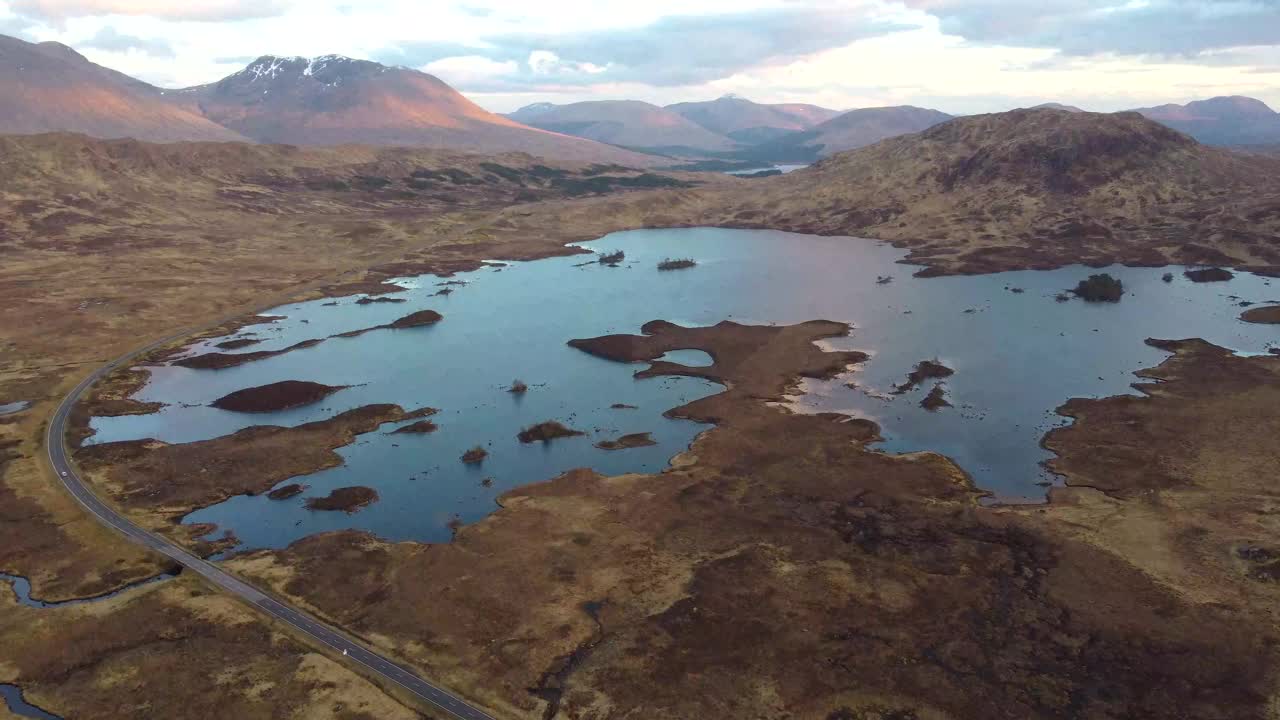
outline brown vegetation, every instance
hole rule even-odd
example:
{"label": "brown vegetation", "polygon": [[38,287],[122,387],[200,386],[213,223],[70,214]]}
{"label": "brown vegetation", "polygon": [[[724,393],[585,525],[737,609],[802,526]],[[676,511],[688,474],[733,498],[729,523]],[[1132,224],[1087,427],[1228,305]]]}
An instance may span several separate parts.
{"label": "brown vegetation", "polygon": [[602,449],[611,451],[657,445],[656,441],[654,441],[649,432],[622,435],[615,440],[604,440],[596,443],[595,446]]}
{"label": "brown vegetation", "polygon": [[407,329],[432,325],[443,319],[442,315],[435,311],[427,309],[409,314],[390,323],[341,333],[334,336],[340,338],[353,338],[375,330],[390,329]]}
{"label": "brown vegetation", "polygon": [[372,488],[361,486],[353,486],[334,489],[326,496],[322,498],[318,497],[308,498],[305,503],[306,509],[314,511],[341,511],[350,514],[378,500],[380,495]]}
{"label": "brown vegetation", "polygon": [[347,386],[330,386],[309,381],[299,381],[289,380],[244,389],[232,392],[210,403],[212,407],[230,411],[250,413],[261,413],[274,412],[315,403]]}
{"label": "brown vegetation", "polygon": [[19,684],[29,702],[65,718],[191,717],[194,708],[209,717],[266,720],[305,718],[414,720],[421,716],[387,696],[376,686],[349,669],[261,620],[236,600],[215,591],[195,577],[185,575],[169,581],[145,586],[103,602],[41,610],[18,604],[10,592],[0,592],[0,683]]}
{"label": "brown vegetation", "polygon": [[302,493],[308,487],[297,483],[291,483],[274,489],[267,493],[267,497],[272,500],[283,500],[292,498]]}
{"label": "brown vegetation", "polygon": [[393,434],[428,434],[434,432],[438,429],[438,425],[430,420],[422,420],[403,426],[393,431]]}
{"label": "brown vegetation", "polygon": [[407,412],[394,405],[369,405],[336,415],[332,418],[293,427],[257,426],[246,428],[230,435],[202,441],[172,445],[150,440],[125,441],[88,446],[75,453],[78,464],[86,471],[87,479],[129,514],[136,523],[182,536],[192,528],[173,524],[193,510],[221,502],[234,495],[263,493],[288,478],[304,475],[341,464],[342,458],[334,449],[350,444],[360,434],[371,432],[386,423],[406,421],[423,416],[421,412]]}
{"label": "brown vegetation", "polygon": [[521,443],[548,442],[554,439],[575,436],[581,436],[585,433],[569,428],[557,421],[545,421],[521,430],[517,436]]}
{"label": "brown vegetation", "polygon": [[[1230,426],[1258,442],[1234,445],[1235,434],[1202,432],[1224,416],[1183,407],[1163,421],[1161,408],[1126,419],[1136,440],[1152,421],[1172,428],[1190,422],[1199,432],[1177,434],[1184,454],[1222,447],[1239,460],[1221,481],[1249,483],[1228,505],[1251,519],[1235,533],[1248,544],[1192,534],[1177,510],[1156,499],[1115,500],[1067,487],[1045,508],[983,507],[964,473],[947,459],[927,453],[896,457],[865,450],[877,433],[871,422],[789,414],[760,401],[781,396],[797,376],[830,374],[858,357],[826,357],[812,341],[847,329],[833,322],[780,328],[720,325],[709,329],[651,323],[646,337],[601,338],[587,345],[640,359],[676,343],[713,352],[728,390],[673,411],[674,416],[721,420],[665,473],[604,478],[583,470],[505,494],[494,517],[459,529],[450,545],[389,544],[356,532],[309,537],[280,552],[264,551],[231,561],[232,566],[377,643],[507,716],[792,717],[1249,718],[1264,716],[1276,682],[1275,585],[1254,580],[1235,563],[1266,563],[1265,510],[1252,501],[1266,475],[1257,463],[1275,463],[1280,360],[1249,359],[1245,375],[1210,366],[1202,377],[1266,393],[1248,401],[1248,413]],[[1245,395],[1217,396],[1222,387],[1194,395],[1235,413]],[[1098,441],[1064,435],[1057,439],[1090,458]],[[1212,472],[1218,453],[1213,462],[1187,466],[1192,472]]]}
{"label": "brown vegetation", "polygon": [[687,258],[677,259],[668,258],[658,262],[657,269],[661,271],[667,271],[691,268],[697,265],[695,260]]}
{"label": "brown vegetation", "polygon": [[482,463],[484,459],[488,457],[488,451],[482,447],[476,446],[465,452],[461,457],[461,461],[465,464],[477,464]]}
{"label": "brown vegetation", "polygon": [[1264,324],[1280,324],[1280,305],[1268,305],[1249,309],[1242,313],[1240,319],[1246,322]]}
{"label": "brown vegetation", "polygon": [[1196,283],[1221,282],[1230,281],[1235,276],[1230,271],[1220,268],[1204,268],[1184,271],[1184,276]]}
{"label": "brown vegetation", "polygon": [[935,359],[921,361],[917,363],[912,371],[908,373],[906,382],[896,385],[893,390],[894,394],[903,394],[914,389],[927,380],[936,379],[942,379],[953,376],[955,371]]}
{"label": "brown vegetation", "polygon": [[946,407],[952,407],[952,404],[948,401],[946,387],[944,383],[936,383],[930,391],[920,402],[920,406],[927,410],[934,412]]}
{"label": "brown vegetation", "polygon": [[1108,302],[1115,303],[1120,302],[1124,294],[1123,282],[1107,273],[1090,275],[1087,279],[1080,281],[1072,291],[1076,296],[1088,302]]}
{"label": "brown vegetation", "polygon": [[[281,350],[271,351],[258,351],[246,353],[225,353],[219,352],[202,354],[174,360],[173,364],[178,366],[197,369],[223,369],[282,355],[297,350],[313,347],[324,341],[319,339],[311,339],[294,344]],[[217,347],[223,347],[228,343],[222,343]]]}

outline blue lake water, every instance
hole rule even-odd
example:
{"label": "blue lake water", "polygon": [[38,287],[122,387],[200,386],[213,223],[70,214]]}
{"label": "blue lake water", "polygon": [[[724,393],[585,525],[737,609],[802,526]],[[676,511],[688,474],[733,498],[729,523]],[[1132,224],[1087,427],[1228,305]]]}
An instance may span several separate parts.
{"label": "blue lake water", "polygon": [[17,402],[12,402],[0,404],[0,416],[18,413],[28,409],[30,405],[28,401],[15,401]]}
{"label": "blue lake water", "polygon": [[26,718],[34,718],[38,720],[63,720],[59,717],[27,702],[23,696],[21,689],[16,686],[7,684],[0,684],[0,698],[14,715]]}
{"label": "blue lake water", "polygon": [[[706,426],[662,417],[665,410],[720,390],[716,384],[692,378],[633,379],[640,366],[609,362],[567,347],[568,339],[633,332],[650,319],[705,326],[725,319],[762,324],[824,319],[849,322],[855,330],[829,345],[868,351],[872,359],[846,376],[830,381],[806,381],[793,407],[799,411],[839,411],[880,422],[886,452],[933,450],[949,455],[1002,500],[1043,498],[1043,432],[1065,421],[1052,412],[1070,397],[1097,397],[1132,392],[1133,371],[1160,363],[1167,354],[1143,344],[1143,339],[1199,337],[1242,352],[1261,353],[1280,343],[1280,327],[1240,322],[1241,303],[1275,301],[1280,295],[1271,279],[1242,273],[1228,283],[1191,284],[1176,267],[1173,283],[1161,281],[1167,269],[1074,267],[967,277],[914,278],[915,267],[898,264],[904,252],[873,241],[761,231],[697,228],[623,232],[583,245],[598,252],[625,250],[627,260],[613,269],[577,256],[489,267],[450,278],[455,292],[439,297],[442,279],[428,276],[407,280],[406,303],[357,305],[355,297],[286,305],[267,312],[286,319],[249,327],[239,334],[264,340],[240,352],[280,349],[302,340],[383,324],[419,309],[436,309],[445,319],[432,327],[377,331],[221,371],[158,367],[138,397],[170,404],[154,415],[94,419],[95,442],[151,437],[174,443],[211,438],[254,424],[297,425],[376,401],[439,408],[437,432],[425,435],[392,434],[387,426],[340,450],[345,466],[290,480],[310,486],[302,496],[283,501],[241,496],[187,517],[234,531],[246,547],[279,547],[314,532],[359,527],[393,540],[446,541],[451,521],[472,522],[491,512],[502,491],[586,465],[606,474],[659,471]],[[208,407],[208,402],[237,389],[290,379],[351,386],[314,405],[271,414],[241,414]],[[952,407],[930,413],[918,405],[933,383],[903,394],[890,394],[917,362],[936,358],[957,372],[945,381]],[[1057,295],[1091,273],[1106,271],[1122,279],[1128,293],[1118,305],[1056,301]],[[350,484],[374,487],[382,499],[355,514],[310,512],[303,500]],[[514,436],[522,427],[547,419],[558,420],[588,435],[523,446]],[[597,441],[637,432],[652,432],[657,445],[609,453],[593,447]],[[686,271],[658,272],[655,264],[665,257],[693,257],[699,265]],[[668,355],[676,362],[705,366],[711,359],[699,351],[680,350]],[[491,453],[480,466],[462,465],[458,456],[478,444]],[[523,396],[506,392],[517,377],[531,386]],[[207,352],[225,336],[198,343],[191,352]]]}
{"label": "blue lake water", "polygon": [[737,175],[746,175],[769,170],[777,170],[785,174],[807,167],[807,164],[776,164],[771,165],[739,170],[726,171],[726,174]]}

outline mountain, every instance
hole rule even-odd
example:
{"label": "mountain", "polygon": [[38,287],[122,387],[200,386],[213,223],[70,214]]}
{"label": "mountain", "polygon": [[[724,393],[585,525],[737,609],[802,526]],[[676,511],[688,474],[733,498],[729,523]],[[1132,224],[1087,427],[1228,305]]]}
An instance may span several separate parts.
{"label": "mountain", "polygon": [[710,131],[743,143],[754,144],[778,138],[793,131],[806,130],[837,116],[841,112],[808,104],[761,104],[731,94],[712,101],[679,103],[667,106],[667,109],[680,115]]}
{"label": "mountain", "polygon": [[1280,115],[1260,100],[1239,96],[1231,96],[1191,102],[1184,105],[1171,104],[1135,110],[1144,116],[1185,133],[1204,143],[1218,145],[1259,145],[1280,143]]}
{"label": "mountain", "polygon": [[641,101],[593,101],[559,105],[541,103],[524,107],[507,117],[538,128],[631,148],[676,151],[684,150],[713,151],[728,150],[737,144],[722,135],[710,131],[670,110]]}
{"label": "mountain", "polygon": [[872,144],[888,138],[921,131],[952,119],[951,115],[939,111],[911,106],[854,109],[803,132],[794,133],[754,148],[752,152],[761,158],[776,162],[781,161],[808,162],[840,152]]}
{"label": "mountain", "polygon": [[715,220],[721,224],[879,238],[913,249],[911,259],[937,271],[984,272],[1022,267],[1045,268],[1077,263],[1218,264],[1280,269],[1280,159],[1210,147],[1135,113],[1075,113],[1045,109],[961,117],[920,132],[829,157],[804,170],[774,178],[746,181],[735,213]]}
{"label": "mountain", "polygon": [[565,160],[617,163],[640,166],[652,165],[656,158],[577,138],[532,128],[482,109],[436,77],[414,70],[333,55],[315,58],[262,56],[240,71],[214,83],[169,93],[175,103],[201,112],[206,118],[260,142],[306,145],[360,144],[433,147],[490,153],[518,151]]}
{"label": "mountain", "polygon": [[141,81],[92,63],[68,46],[50,42],[35,44],[0,34],[0,134],[33,134],[54,131],[76,132],[102,138],[130,137],[159,142],[190,140],[247,140],[243,136],[210,121],[199,114],[167,102],[163,91]]}
{"label": "mountain", "polygon": [[1076,113],[1086,111],[1076,106],[1068,105],[1056,102],[1048,102],[1034,106],[1029,109],[1053,109]]}

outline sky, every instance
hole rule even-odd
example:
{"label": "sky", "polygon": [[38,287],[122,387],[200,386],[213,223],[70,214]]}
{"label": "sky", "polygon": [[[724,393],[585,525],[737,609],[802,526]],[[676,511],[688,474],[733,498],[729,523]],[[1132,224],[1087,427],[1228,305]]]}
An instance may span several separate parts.
{"label": "sky", "polygon": [[0,0],[0,34],[68,44],[96,62],[163,87],[184,87],[218,80],[262,55],[342,55],[415,68],[437,75],[489,110],[506,112],[531,103],[636,98],[662,105],[736,94],[761,102],[811,102],[836,109],[911,104],[962,114],[997,111],[1055,100],[1102,112],[1234,94],[1254,96],[1280,110],[1280,0],[626,0]]}

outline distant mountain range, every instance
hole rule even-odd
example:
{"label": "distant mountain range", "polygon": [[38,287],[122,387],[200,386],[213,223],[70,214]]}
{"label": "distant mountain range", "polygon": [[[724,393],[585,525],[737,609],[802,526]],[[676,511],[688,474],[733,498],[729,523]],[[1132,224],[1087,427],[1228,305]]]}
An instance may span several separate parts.
{"label": "distant mountain range", "polygon": [[939,111],[911,106],[857,109],[837,116],[808,130],[793,133],[760,145],[753,151],[758,157],[776,162],[809,162],[841,152],[873,144],[889,138],[922,131],[952,119],[951,115]]}
{"label": "distant mountain range", "polygon": [[0,134],[26,134],[66,130],[104,138],[126,137],[159,142],[190,140],[247,141],[309,145],[363,144],[417,146],[492,153],[519,151],[569,161],[647,166],[659,161],[654,157],[579,138],[532,128],[482,109],[440,80],[422,72],[336,56],[312,59],[265,56],[216,83],[183,90],[164,90],[94,64],[63,44],[34,44],[0,35]]}
{"label": "distant mountain range", "polygon": [[156,141],[202,140],[217,141],[248,141],[245,137],[204,117],[199,113],[167,102],[162,92],[147,84],[90,62],[71,48],[57,43],[31,43],[0,35],[0,134],[28,134],[67,130],[105,138],[127,136]]}
{"label": "distant mountain range", "polygon": [[753,144],[773,140],[792,132],[808,130],[841,114],[839,111],[808,104],[789,103],[779,104],[766,104],[758,103],[733,95],[727,95],[713,101],[677,103],[666,108],[711,131],[743,144]]}
{"label": "distant mountain range", "polygon": [[[566,161],[621,164],[640,167],[672,163],[674,158],[742,165],[781,162],[808,162],[901,135],[920,132],[953,118],[944,112],[911,106],[857,109],[846,112],[800,103],[765,104],[735,96],[666,106],[628,100],[529,105],[505,116],[486,111],[434,76],[410,69],[332,55],[315,58],[264,56],[218,82],[182,90],[165,90],[93,63],[63,44],[28,42],[0,35],[0,135],[69,131],[105,138],[126,137],[163,142],[189,140],[258,142],[315,145],[359,144],[415,146],[490,153],[520,151]],[[1196,102],[1139,109],[1138,113],[1208,144],[1265,148],[1280,145],[1280,115],[1259,100],[1242,97],[1220,97]],[[1056,102],[1036,106],[1078,113],[1084,110]]]}
{"label": "distant mountain range", "polygon": [[1280,143],[1280,115],[1260,100],[1239,96],[1229,96],[1188,103],[1184,105],[1171,104],[1136,110],[1144,116],[1192,136],[1203,143],[1217,145],[1264,145]]}
{"label": "distant mountain range", "polygon": [[728,151],[737,145],[734,141],[708,129],[667,108],[640,101],[622,100],[618,101],[592,101],[561,105],[543,103],[527,106],[507,116],[511,119],[537,128],[574,135],[624,147],[669,152]]}

